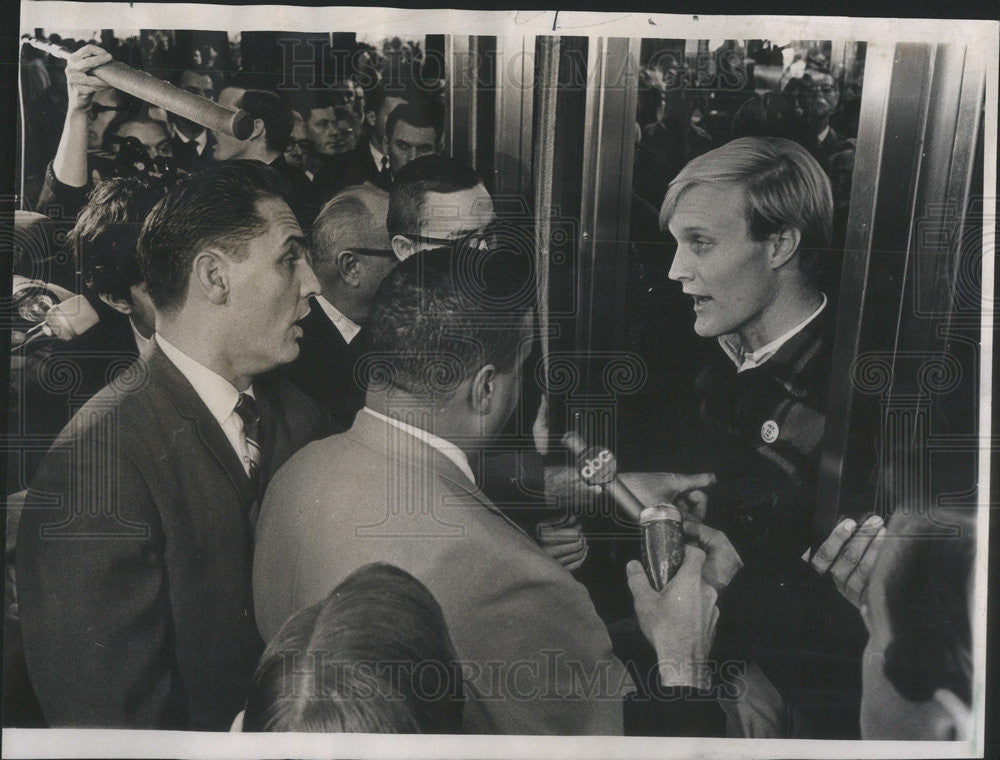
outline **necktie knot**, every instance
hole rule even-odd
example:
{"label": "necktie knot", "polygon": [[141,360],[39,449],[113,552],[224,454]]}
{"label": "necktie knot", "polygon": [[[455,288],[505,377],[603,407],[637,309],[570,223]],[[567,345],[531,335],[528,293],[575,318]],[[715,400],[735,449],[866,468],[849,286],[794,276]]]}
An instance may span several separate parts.
{"label": "necktie knot", "polygon": [[260,418],[259,408],[255,399],[247,393],[240,393],[238,401],[235,408],[235,411],[242,421],[246,437],[255,439]]}

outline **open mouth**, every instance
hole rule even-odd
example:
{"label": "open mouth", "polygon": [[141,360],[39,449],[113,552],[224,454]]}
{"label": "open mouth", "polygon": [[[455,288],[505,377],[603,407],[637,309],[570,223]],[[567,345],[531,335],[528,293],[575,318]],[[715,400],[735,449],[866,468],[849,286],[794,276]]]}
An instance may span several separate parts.
{"label": "open mouth", "polygon": [[694,302],[694,307],[697,308],[702,306],[712,300],[711,297],[707,296],[691,295]]}

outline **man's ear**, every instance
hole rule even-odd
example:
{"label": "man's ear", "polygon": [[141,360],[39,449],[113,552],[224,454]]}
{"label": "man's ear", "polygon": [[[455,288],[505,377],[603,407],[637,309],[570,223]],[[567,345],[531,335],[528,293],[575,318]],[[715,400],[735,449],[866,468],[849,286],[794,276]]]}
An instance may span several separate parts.
{"label": "man's ear", "polygon": [[132,313],[132,305],[125,299],[117,299],[110,296],[109,294],[102,293],[98,295],[100,300],[122,314],[129,315]]}
{"label": "man's ear", "polygon": [[972,726],[972,710],[960,698],[951,691],[946,689],[937,689],[932,698],[935,703],[940,709],[940,716],[935,722],[934,730],[936,739],[965,741],[969,738]]}
{"label": "man's ear", "polygon": [[212,304],[220,305],[225,303],[228,297],[230,285],[229,280],[228,266],[229,260],[218,251],[214,249],[205,249],[196,254],[192,267],[192,287],[197,287]]}
{"label": "man's ear", "polygon": [[493,404],[497,388],[496,383],[497,371],[494,365],[486,363],[473,377],[470,388],[470,403],[474,412],[483,416],[488,415]]}
{"label": "man's ear", "polygon": [[392,248],[398,260],[403,261],[416,253],[416,244],[409,238],[403,235],[393,235],[391,242]]}
{"label": "man's ear", "polygon": [[250,136],[247,140],[255,140],[265,136],[265,127],[263,119],[253,119],[253,128]]}
{"label": "man's ear", "polygon": [[363,265],[359,258],[353,251],[347,250],[343,250],[337,254],[335,259],[337,270],[341,279],[349,285],[356,288],[360,286],[362,277],[362,271]]}
{"label": "man's ear", "polygon": [[786,227],[770,236],[769,241],[772,247],[769,253],[769,262],[772,269],[776,269],[787,263],[797,251],[801,238],[801,231],[795,227]]}

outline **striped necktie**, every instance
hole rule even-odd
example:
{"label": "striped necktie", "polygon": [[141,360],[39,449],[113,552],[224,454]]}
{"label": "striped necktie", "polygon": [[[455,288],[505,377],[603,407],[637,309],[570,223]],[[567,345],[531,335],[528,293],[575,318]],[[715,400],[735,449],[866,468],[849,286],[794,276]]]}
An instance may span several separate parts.
{"label": "striped necktie", "polygon": [[258,471],[261,458],[261,450],[259,442],[259,428],[260,415],[258,406],[254,398],[247,393],[240,393],[235,409],[243,424],[243,431],[249,453],[250,459],[248,466],[248,473],[251,484],[255,493],[257,492],[259,477]]}

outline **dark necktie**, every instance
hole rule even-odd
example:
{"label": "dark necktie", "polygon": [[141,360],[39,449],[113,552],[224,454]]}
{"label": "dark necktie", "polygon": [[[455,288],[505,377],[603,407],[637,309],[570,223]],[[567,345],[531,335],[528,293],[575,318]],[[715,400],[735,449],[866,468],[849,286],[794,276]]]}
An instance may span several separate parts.
{"label": "dark necktie", "polygon": [[389,166],[389,160],[387,156],[383,155],[381,162],[380,178],[384,188],[388,188],[392,181],[392,175]]}
{"label": "dark necktie", "polygon": [[242,421],[243,425],[243,431],[249,452],[250,460],[248,468],[250,483],[256,495],[259,479],[259,465],[261,457],[261,450],[259,442],[259,429],[260,415],[258,406],[254,398],[247,393],[240,393],[235,411]]}

